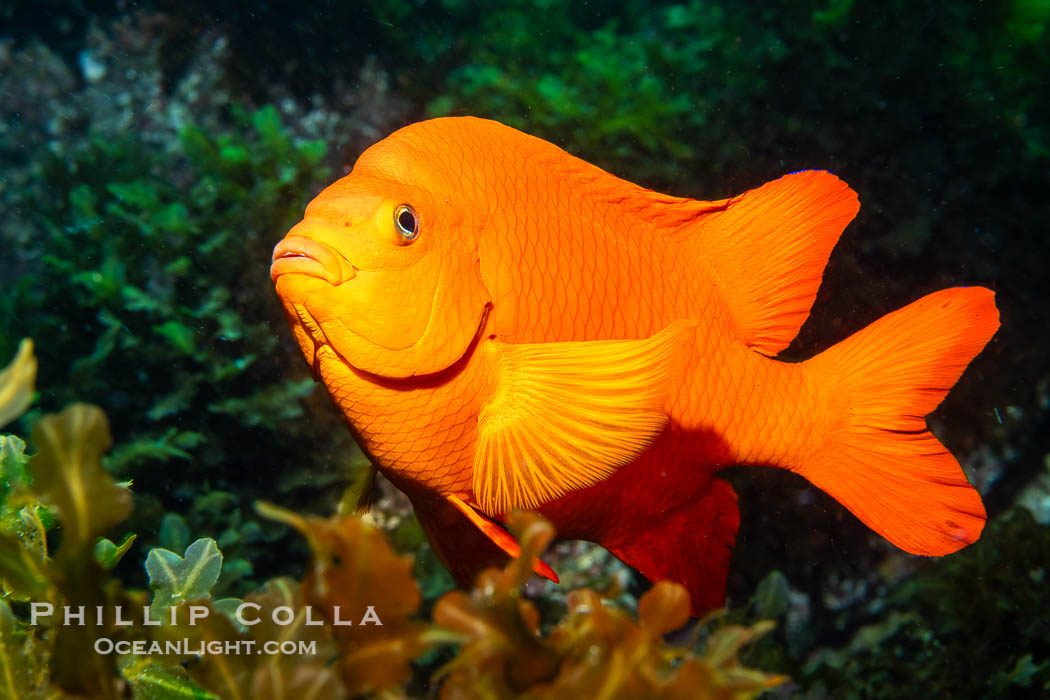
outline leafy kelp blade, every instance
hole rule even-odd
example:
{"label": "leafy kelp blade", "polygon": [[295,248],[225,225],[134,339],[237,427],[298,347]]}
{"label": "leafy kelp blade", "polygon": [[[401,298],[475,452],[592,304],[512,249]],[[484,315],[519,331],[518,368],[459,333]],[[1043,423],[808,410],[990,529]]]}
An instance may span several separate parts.
{"label": "leafy kelp blade", "polygon": [[33,353],[33,344],[31,339],[23,339],[12,362],[0,372],[0,427],[2,427],[22,414],[29,406],[32,400],[37,367],[36,359]]}
{"label": "leafy kelp blade", "polygon": [[166,608],[173,607],[185,602],[209,597],[211,588],[219,578],[223,559],[215,541],[210,538],[202,538],[191,544],[182,557],[168,549],[156,548],[150,550],[145,564],[154,596],[151,606],[151,614],[155,614]]}
{"label": "leafy kelp blade", "polygon": [[102,456],[112,443],[105,413],[97,407],[84,404],[73,404],[57,415],[48,415],[39,420],[33,430],[33,438],[39,449],[31,464],[35,484],[43,500],[57,508],[63,523],[63,537],[71,549],[78,549],[94,544],[94,539],[127,516],[132,508],[129,490],[116,485],[102,467]]}

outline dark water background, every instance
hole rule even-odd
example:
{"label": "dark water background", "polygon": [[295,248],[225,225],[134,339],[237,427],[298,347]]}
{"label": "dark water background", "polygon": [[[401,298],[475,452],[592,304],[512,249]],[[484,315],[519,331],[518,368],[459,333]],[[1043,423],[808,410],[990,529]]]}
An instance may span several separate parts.
{"label": "dark water background", "polygon": [[[991,520],[985,538],[966,553],[935,562],[902,555],[801,479],[779,472],[740,469],[730,477],[741,496],[742,524],[730,580],[729,607],[743,618],[755,614],[755,591],[774,592],[777,630],[748,656],[748,664],[794,677],[784,692],[813,696],[1039,696],[1050,682],[1050,596],[1045,579],[1050,553],[1050,428],[1047,424],[1050,357],[1048,186],[1050,182],[1050,2],[759,2],[510,2],[491,7],[465,2],[5,2],[0,8],[0,276],[0,349],[5,363],[25,335],[37,343],[39,399],[9,431],[26,436],[38,416],[77,400],[99,404],[109,416],[116,445],[106,464],[115,478],[135,481],[135,511],[113,536],[136,531],[140,541],[115,571],[129,586],[146,586],[142,560],[151,545],[181,550],[199,536],[216,538],[227,560],[218,591],[240,596],[274,575],[299,576],[308,556],[300,537],[256,515],[250,504],[261,497],[304,512],[328,515],[364,464],[321,390],[314,390],[272,295],[267,272],[270,249],[322,185],[345,172],[363,148],[406,123],[446,113],[492,117],[544,138],[627,179],[674,194],[716,200],[805,167],[831,169],[860,193],[861,211],[832,254],[813,314],[785,357],[805,358],[927,292],[953,285],[983,285],[996,290],[1003,327],[929,421],[983,493]],[[384,486],[377,508],[399,551],[417,553],[427,606],[450,585],[397,494]],[[553,554],[565,569],[615,566],[587,550],[564,544]],[[628,604],[646,585],[625,571]],[[555,608],[564,592],[542,589]]]}

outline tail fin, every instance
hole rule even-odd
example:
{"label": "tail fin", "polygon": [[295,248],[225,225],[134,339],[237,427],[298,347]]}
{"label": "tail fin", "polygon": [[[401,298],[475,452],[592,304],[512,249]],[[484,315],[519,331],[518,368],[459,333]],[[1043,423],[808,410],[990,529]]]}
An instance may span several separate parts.
{"label": "tail fin", "polygon": [[966,478],[957,461],[927,429],[925,418],[941,401],[973,358],[978,354],[999,327],[993,292],[975,286],[938,291],[886,316],[810,361],[813,370],[838,387],[847,412],[843,422],[827,436],[826,447],[815,459],[796,470],[849,509],[866,524],[898,547],[915,554],[940,555],[951,553],[977,540],[984,526],[985,512],[980,496]]}

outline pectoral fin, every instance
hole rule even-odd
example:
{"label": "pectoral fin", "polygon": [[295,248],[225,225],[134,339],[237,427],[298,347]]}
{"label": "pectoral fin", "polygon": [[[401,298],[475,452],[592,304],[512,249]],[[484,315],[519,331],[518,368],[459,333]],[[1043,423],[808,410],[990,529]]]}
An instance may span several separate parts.
{"label": "pectoral fin", "polygon": [[678,357],[696,322],[679,320],[650,338],[635,340],[568,342],[512,345],[492,342],[486,351],[496,353],[497,388],[480,413],[473,476],[473,491],[481,509],[488,514],[504,513],[516,508],[533,509],[570,491],[592,485],[610,476],[616,468],[633,460],[651,444],[668,420],[663,408],[671,381],[680,371]]}

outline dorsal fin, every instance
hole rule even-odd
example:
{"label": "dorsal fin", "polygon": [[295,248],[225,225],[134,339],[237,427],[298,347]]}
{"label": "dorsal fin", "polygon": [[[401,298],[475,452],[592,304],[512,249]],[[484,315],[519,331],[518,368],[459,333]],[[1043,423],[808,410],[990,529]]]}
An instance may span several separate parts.
{"label": "dorsal fin", "polygon": [[790,174],[734,197],[716,201],[701,201],[659,193],[620,179],[543,141],[543,155],[537,162],[541,170],[556,182],[572,182],[575,192],[585,192],[603,204],[614,205],[669,236],[692,236],[694,264],[710,269],[728,301],[744,342],[753,349],[771,357],[790,345],[810,312],[831,250],[860,207],[855,191],[828,171],[808,170]]}
{"label": "dorsal fin", "polygon": [[699,220],[696,238],[696,258],[710,268],[726,295],[747,345],[758,352],[772,357],[790,344],[808,316],[816,295],[828,257],[843,230],[858,212],[859,204],[856,193],[834,175],[825,171],[810,170],[787,175],[729,200],[721,211],[711,212]]}

